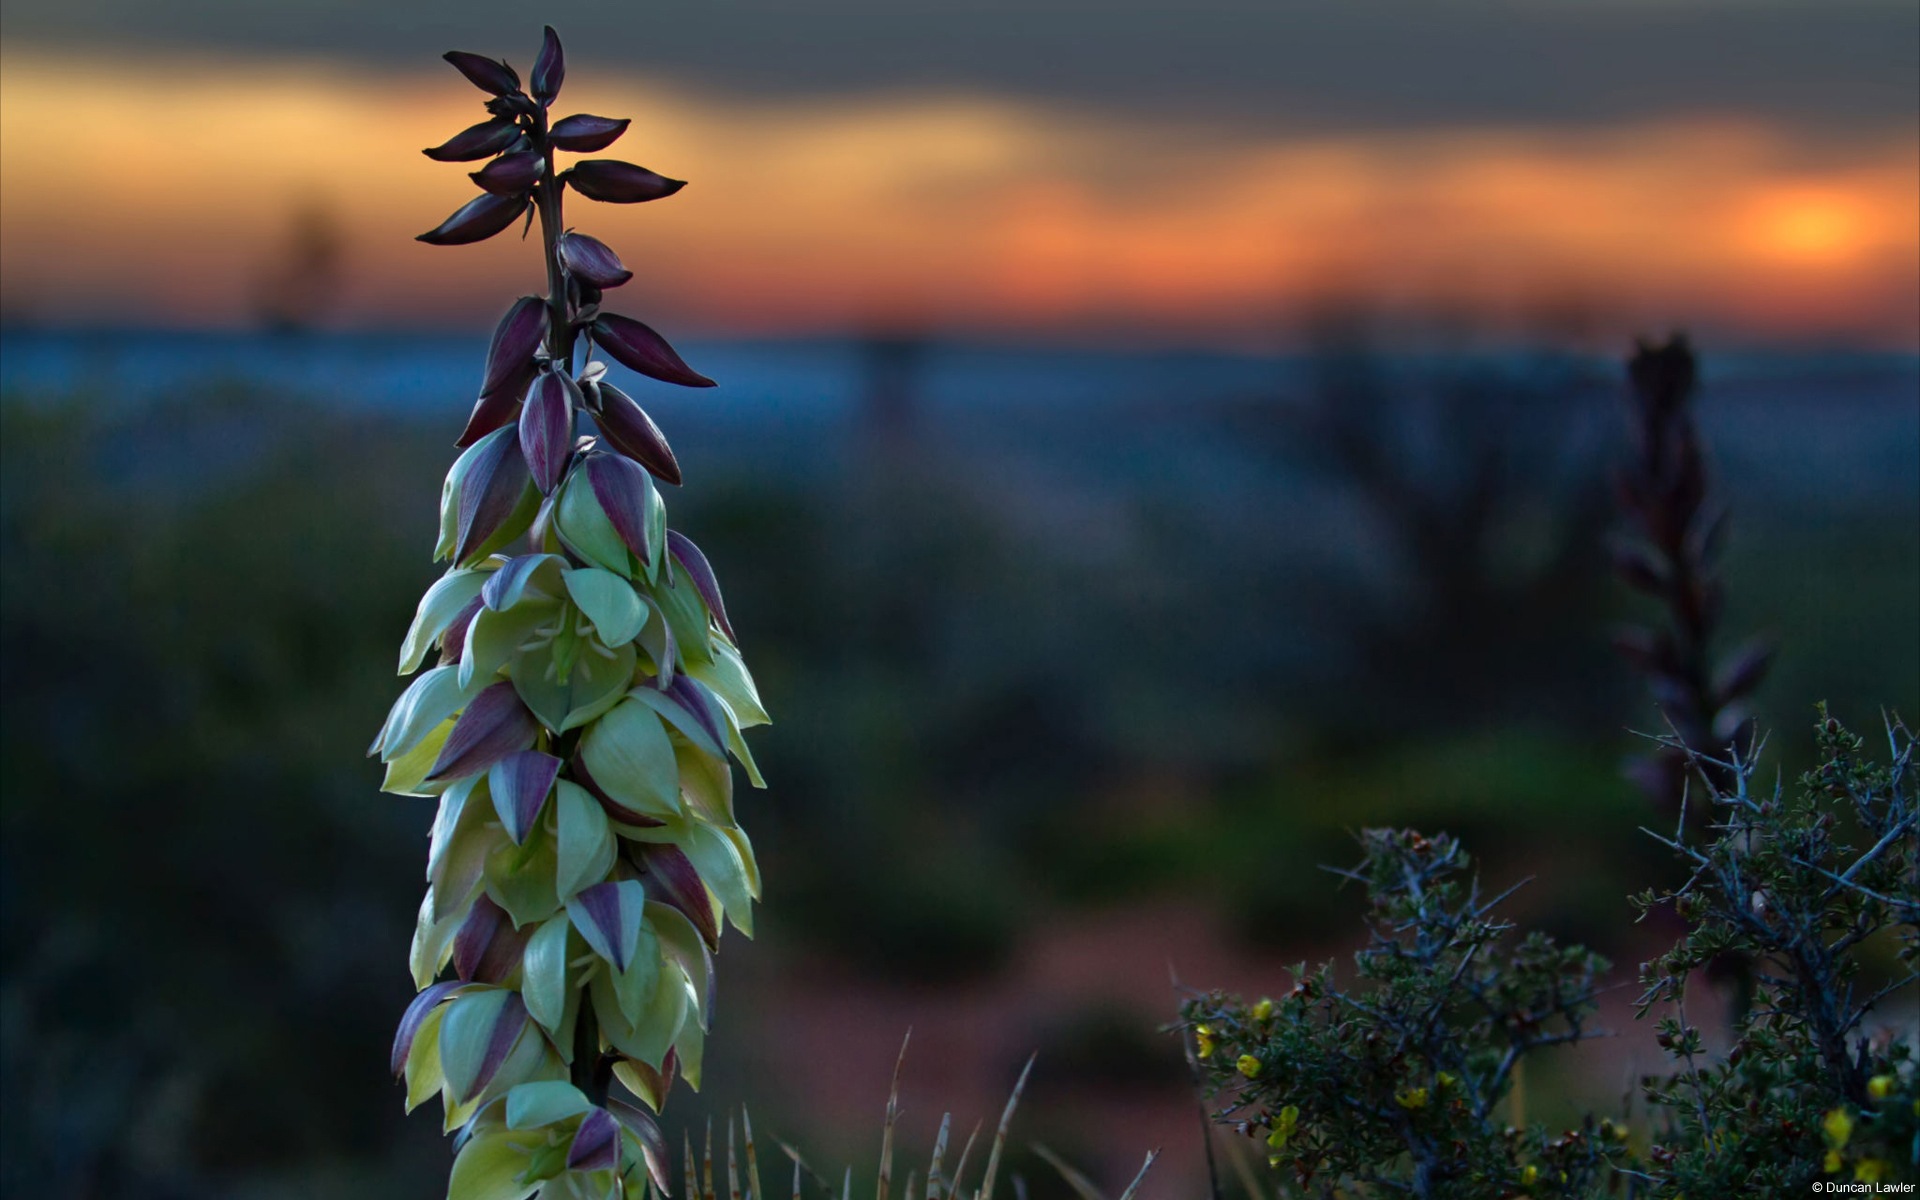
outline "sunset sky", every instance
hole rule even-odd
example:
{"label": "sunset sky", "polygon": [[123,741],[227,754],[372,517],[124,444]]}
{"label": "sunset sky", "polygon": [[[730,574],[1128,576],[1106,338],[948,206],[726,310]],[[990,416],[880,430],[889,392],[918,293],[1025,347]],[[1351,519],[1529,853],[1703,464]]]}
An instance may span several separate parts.
{"label": "sunset sky", "polygon": [[1134,3],[828,0],[819,3],[461,5],[9,0],[0,51],[0,312],[15,320],[241,328],[258,319],[260,290],[301,221],[335,231],[344,251],[329,324],[460,326],[494,316],[502,295],[541,286],[536,252],[507,234],[479,248],[433,249],[410,241],[473,194],[461,167],[432,163],[417,152],[481,117],[480,95],[434,56],[454,45],[528,64],[543,18],[568,38],[572,71],[560,108],[636,118],[614,154],[692,182],[678,197],[629,209],[570,201],[569,220],[615,245],[639,273],[620,306],[694,333],[787,335],[908,326],[991,336],[1119,336],[1177,343],[1259,344],[1331,302],[1466,315],[1501,326],[1570,322],[1605,331],[1684,324],[1746,338],[1914,347],[1920,340],[1920,15],[1911,3],[1570,0],[1565,3]]}

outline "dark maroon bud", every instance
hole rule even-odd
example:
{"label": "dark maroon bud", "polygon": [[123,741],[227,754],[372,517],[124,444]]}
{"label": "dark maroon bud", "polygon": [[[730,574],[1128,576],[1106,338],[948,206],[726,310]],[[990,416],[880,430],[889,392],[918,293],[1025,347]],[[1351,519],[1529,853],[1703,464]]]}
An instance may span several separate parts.
{"label": "dark maroon bud", "polygon": [[435,229],[417,236],[416,240],[435,245],[460,245],[483,241],[508,228],[531,204],[524,196],[506,196],[483,193],[454,213]]}
{"label": "dark maroon bud", "polygon": [[493,535],[518,507],[529,479],[528,468],[518,440],[511,436],[502,435],[481,451],[462,482],[457,517],[457,539],[454,557],[456,563],[464,562]]}
{"label": "dark maroon bud", "polygon": [[587,459],[586,470],[595,498],[622,541],[642,563],[651,562],[655,547],[651,544],[651,524],[648,518],[650,493],[653,489],[645,471],[631,460],[618,455],[598,454]]}
{"label": "dark maroon bud", "polygon": [[469,176],[483,189],[496,195],[509,196],[518,195],[529,190],[545,171],[545,160],[542,154],[529,150],[503,155]]}
{"label": "dark maroon bud", "polygon": [[618,139],[630,125],[630,119],[615,119],[586,114],[577,114],[563,118],[551,127],[548,140],[555,148],[575,152],[594,152],[604,149]]}
{"label": "dark maroon bud", "polygon": [[676,459],[664,436],[648,414],[622,390],[604,382],[599,385],[600,407],[597,416],[600,429],[610,445],[621,453],[637,461],[656,477],[677,487],[683,480]]}
{"label": "dark maroon bud", "polygon": [[498,118],[475,125],[454,136],[440,146],[422,151],[426,156],[437,161],[450,162],[474,161],[506,150],[520,138],[520,132],[516,123],[509,119]]}
{"label": "dark maroon bud", "polygon": [[533,97],[543,105],[549,105],[556,97],[564,81],[565,70],[564,55],[559,38],[551,26],[545,26],[543,36],[543,44],[532,69],[531,82]]}
{"label": "dark maroon bud", "polygon": [[575,1135],[568,1154],[567,1165],[570,1170],[591,1171],[612,1169],[618,1165],[620,1145],[620,1127],[606,1110],[595,1108],[583,1119]]}
{"label": "dark maroon bud", "polygon": [[528,748],[539,728],[537,721],[521,700],[510,681],[501,681],[482,690],[456,720],[431,773],[426,777],[430,781],[463,778],[483,771],[512,754]]}
{"label": "dark maroon bud", "polygon": [[615,314],[602,314],[593,321],[591,328],[594,341],[619,362],[633,370],[661,381],[691,387],[712,387],[714,382],[692,370],[660,335],[638,320]]}
{"label": "dark maroon bud", "polygon": [[529,364],[548,332],[549,311],[544,299],[525,295],[515,302],[498,324],[490,342],[481,393],[487,395],[495,392]]}
{"label": "dark maroon bud", "polygon": [[477,87],[496,96],[507,96],[519,90],[521,83],[516,72],[506,63],[468,52],[450,50],[442,56]]}
{"label": "dark maroon bud", "polygon": [[463,985],[457,981],[443,981],[435,983],[418,993],[405,1012],[396,1032],[390,1059],[391,1072],[398,1077],[403,1071],[413,1043],[421,1027],[431,1012]]}
{"label": "dark maroon bud", "polygon": [[684,181],[673,180],[636,165],[618,160],[590,159],[577,162],[563,177],[575,190],[587,198],[611,203],[636,203],[654,200],[673,195],[685,186]]}
{"label": "dark maroon bud", "polygon": [[579,400],[578,390],[570,378],[557,371],[545,371],[534,381],[520,415],[519,426],[520,445],[533,479],[543,495],[550,493],[557,484],[573,448],[574,413]]}
{"label": "dark maroon bud", "polygon": [[717,579],[706,556],[692,541],[676,531],[669,530],[667,534],[667,547],[670,554],[687,573],[715,622],[723,633],[737,646],[737,639],[728,619]]}
{"label": "dark maroon bud", "polygon": [[681,911],[695,926],[710,949],[717,950],[720,930],[709,894],[696,869],[684,852],[671,844],[649,844],[637,845],[645,874],[643,882],[649,897]]}
{"label": "dark maroon bud", "polygon": [[481,438],[511,422],[515,416],[515,409],[534,370],[530,362],[522,375],[513,384],[481,396],[470,413],[468,424],[455,444],[459,448],[470,446]]}
{"label": "dark maroon bud", "polygon": [[634,273],[625,268],[614,251],[604,243],[590,236],[576,233],[569,233],[562,236],[558,244],[559,255],[567,270],[597,288],[604,289],[620,286],[632,278]]}

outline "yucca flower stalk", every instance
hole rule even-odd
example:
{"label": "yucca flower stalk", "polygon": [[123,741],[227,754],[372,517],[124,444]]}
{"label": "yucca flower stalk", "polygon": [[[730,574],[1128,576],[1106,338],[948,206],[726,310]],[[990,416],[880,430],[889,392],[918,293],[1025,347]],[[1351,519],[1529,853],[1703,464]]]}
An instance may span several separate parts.
{"label": "yucca flower stalk", "polygon": [[495,329],[478,395],[442,492],[437,557],[451,567],[423,596],[399,657],[403,675],[438,657],[402,694],[371,748],[387,764],[383,791],[439,800],[410,965],[419,994],[402,1018],[391,1053],[410,1111],[437,1093],[456,1146],[451,1200],[626,1196],[666,1187],[666,1147],[655,1118],[678,1076],[698,1087],[723,918],[748,935],[760,880],[751,844],[735,819],[730,753],[762,787],[741,730],[767,721],[704,554],[668,524],[657,481],[680,484],[680,469],[660,430],[635,400],[608,382],[594,349],[644,375],[680,386],[712,386],[646,324],[602,309],[603,294],[633,277],[607,245],[564,224],[565,192],[616,204],[664,199],[684,185],[628,162],[588,157],[561,168],[559,152],[599,152],[621,136],[629,121],[582,114],[549,120],[565,72],[561,43],[549,27],[527,86],[507,63],[457,51],[445,58],[486,94],[489,118],[425,153],[438,161],[490,160],[471,176],[482,192],[420,240],[441,246],[477,242],[538,216],[548,292],[516,300]]}

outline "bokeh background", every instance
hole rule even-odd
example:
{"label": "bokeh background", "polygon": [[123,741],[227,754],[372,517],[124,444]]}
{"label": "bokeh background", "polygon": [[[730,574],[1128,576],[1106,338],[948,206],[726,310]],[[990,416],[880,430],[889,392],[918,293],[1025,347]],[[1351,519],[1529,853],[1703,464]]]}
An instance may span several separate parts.
{"label": "bokeh background", "polygon": [[[1496,879],[1536,874],[1516,914],[1635,962],[1625,897],[1665,869],[1638,828],[1650,813],[1619,768],[1659,718],[1606,639],[1635,603],[1607,579],[1608,470],[1628,450],[1619,365],[1634,336],[1684,327],[1704,349],[1702,416],[1733,522],[1727,626],[1781,643],[1758,714],[1791,773],[1816,699],[1863,726],[1920,707],[1920,19],[1908,0],[1577,0],[1567,3],[1255,0],[733,0],[727,3],[10,0],[0,17],[0,546],[5,678],[0,690],[0,1191],[19,1197],[412,1197],[439,1194],[449,1156],[432,1115],[407,1120],[385,1071],[431,808],[380,794],[362,751],[398,687],[390,663],[430,564],[436,496],[497,313],[542,282],[536,249],[511,237],[452,251],[411,241],[469,195],[465,179],[417,153],[478,118],[477,94],[435,56],[457,46],[528,63],[544,20],[568,39],[567,109],[635,117],[615,153],[693,183],[667,203],[570,211],[640,271],[616,305],[665,330],[720,388],[696,394],[633,381],[688,469],[670,513],[713,557],[775,723],[756,744],[773,786],[744,808],[769,879],[757,942],[726,945],[708,1088],[672,1115],[691,1125],[734,1102],[828,1173],[871,1162],[893,1056],[908,1025],[907,1143],[924,1147],[941,1111],[989,1120],[1029,1052],[1040,1051],[1021,1139],[1043,1141],[1112,1186],[1158,1145],[1151,1197],[1198,1194],[1199,1125],[1168,1022],[1182,983],[1260,991],[1285,985],[1285,964],[1347,949],[1357,904],[1315,865],[1352,858],[1351,830],[1392,821],[1462,833]],[[1653,1052],[1630,1037],[1536,1085],[1544,1105],[1617,1095]],[[1058,1190],[1045,1167],[1021,1160],[1035,1196]]]}

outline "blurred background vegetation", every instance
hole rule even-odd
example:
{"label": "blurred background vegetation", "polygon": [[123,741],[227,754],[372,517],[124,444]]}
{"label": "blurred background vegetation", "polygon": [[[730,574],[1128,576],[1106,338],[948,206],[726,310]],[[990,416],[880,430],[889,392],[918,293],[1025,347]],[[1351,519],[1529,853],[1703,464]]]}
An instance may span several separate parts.
{"label": "blurred background vegetation", "polygon": [[[1359,826],[1412,822],[1460,833],[1495,877],[1538,876],[1519,902],[1528,920],[1631,962],[1636,943],[1623,898],[1663,866],[1637,828],[1649,813],[1618,768],[1656,716],[1607,647],[1608,624],[1635,609],[1605,574],[1609,466],[1625,451],[1618,366],[1605,358],[1427,344],[1386,348],[1353,322],[1328,325],[1311,353],[1261,362],[1183,357],[1164,397],[1108,402],[1029,394],[959,405],[938,397],[987,350],[851,343],[842,405],[777,437],[742,435],[781,420],[763,409],[665,410],[690,482],[669,512],[711,555],[776,723],[756,745],[774,788],[745,801],[769,882],[759,942],[726,945],[708,1093],[829,1163],[867,1161],[892,1054],[908,1024],[922,1026],[908,1071],[910,1116],[987,1116],[1029,1050],[1040,1049],[1027,1132],[1117,1177],[1151,1144],[1198,1144],[1176,1046],[1156,1029],[1173,1011],[1167,967],[1204,986],[1279,987],[1282,964],[1346,946],[1355,900],[1314,867],[1350,859]],[[403,1120],[383,1051],[410,990],[403,964],[431,807],[378,794],[362,750],[395,691],[394,648],[423,585],[451,417],[339,404],[284,380],[249,380],[195,341],[177,382],[150,391],[12,386],[1,409],[5,685],[1,725],[5,1184],[9,1194],[113,1197],[422,1195],[439,1185],[447,1154],[433,1118]],[[1920,425],[1912,357],[1709,358],[1704,415],[1734,518],[1729,628],[1778,632],[1786,649],[1761,705],[1763,724],[1797,733],[1817,697],[1866,726],[1882,705],[1920,712]],[[358,353],[352,340],[277,335],[263,344],[315,360]],[[49,337],[10,334],[23,359]]]}

